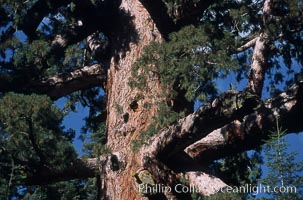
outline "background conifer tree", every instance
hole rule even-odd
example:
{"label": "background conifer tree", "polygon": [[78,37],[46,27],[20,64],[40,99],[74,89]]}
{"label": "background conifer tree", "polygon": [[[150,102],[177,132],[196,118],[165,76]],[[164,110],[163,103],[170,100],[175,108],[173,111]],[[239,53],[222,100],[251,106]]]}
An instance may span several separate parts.
{"label": "background conifer tree", "polygon": [[303,195],[302,188],[303,181],[302,179],[303,161],[297,161],[296,158],[297,152],[289,151],[289,145],[283,137],[286,131],[280,127],[277,118],[277,126],[275,130],[271,134],[269,140],[266,142],[264,150],[265,158],[265,162],[268,171],[265,176],[260,182],[266,186],[269,186],[271,190],[274,190],[274,187],[281,188],[281,191],[275,192],[268,192],[270,197],[265,199],[289,200],[302,199]]}

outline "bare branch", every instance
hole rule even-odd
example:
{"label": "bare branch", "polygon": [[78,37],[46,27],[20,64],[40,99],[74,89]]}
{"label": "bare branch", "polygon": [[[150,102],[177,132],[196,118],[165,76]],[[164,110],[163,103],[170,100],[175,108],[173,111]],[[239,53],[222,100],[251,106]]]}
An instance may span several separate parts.
{"label": "bare branch", "polygon": [[93,87],[98,86],[104,87],[107,79],[106,68],[107,65],[104,61],[104,67],[99,64],[95,64],[91,66],[84,66],[83,68],[77,69],[71,72],[64,73],[56,75],[47,79],[43,81],[38,82],[23,82],[23,80],[15,80],[11,75],[5,74],[0,74],[0,92],[4,92],[12,91],[22,93],[28,93],[30,92],[40,94],[45,94],[49,96],[54,100],[69,94],[76,91],[87,89]]}
{"label": "bare branch", "polygon": [[186,153],[195,159],[203,160],[203,162],[211,161],[238,152],[252,149],[264,143],[264,139],[266,139],[270,133],[269,130],[274,130],[277,119],[284,129],[287,129],[287,133],[299,132],[303,130],[303,126],[300,117],[303,113],[303,82],[298,84],[293,86],[289,91],[282,93],[277,97],[272,99],[269,99],[264,102],[264,106],[257,111],[251,114],[246,116],[241,120],[236,120],[214,131],[199,141],[191,145],[185,149]]}
{"label": "bare branch", "polygon": [[99,167],[102,165],[106,164],[108,160],[107,157],[102,157],[98,159],[94,158],[83,160],[80,159],[76,161],[68,168],[62,171],[51,171],[48,169],[44,168],[44,172],[43,170],[38,172],[31,177],[29,177],[25,180],[25,184],[28,185],[44,185],[53,183],[61,181],[65,181],[75,179],[82,179],[86,178],[95,177],[99,172]]}
{"label": "bare branch", "polygon": [[253,39],[249,41],[243,45],[239,47],[236,49],[236,53],[239,53],[244,51],[254,46],[255,45],[258,38],[253,38]]}
{"label": "bare branch", "polygon": [[221,127],[231,122],[236,119],[242,118],[246,115],[252,112],[255,108],[259,106],[258,100],[253,97],[246,98],[246,92],[238,93],[234,91],[229,91],[223,94],[211,102],[201,107],[195,112],[180,120],[175,124],[163,130],[151,139],[151,143],[144,147],[144,151],[149,152],[154,155],[159,157],[168,158],[185,149],[189,145],[198,140],[204,137],[209,133],[216,129]]}
{"label": "bare branch", "polygon": [[[262,32],[257,38],[255,43],[254,48],[252,59],[251,69],[250,71],[248,83],[248,87],[251,91],[252,92],[260,96],[261,98],[262,93],[265,75],[265,73],[267,69],[267,54],[269,49],[269,45],[270,41],[268,33],[264,32]],[[271,1],[272,0],[266,0],[264,1],[263,12],[263,24],[267,23],[267,19],[268,19],[272,12],[270,7]]]}
{"label": "bare branch", "polygon": [[72,71],[72,72],[60,74],[47,79],[41,83],[39,83],[40,90],[36,91],[39,93],[43,93],[49,95],[53,99],[57,99],[61,97],[76,91],[96,86],[104,86],[106,79],[106,72],[102,68],[100,64],[96,64],[91,66],[86,66],[82,68]]}
{"label": "bare branch", "polygon": [[[195,171],[190,171],[185,173],[186,178],[188,181],[191,189],[199,193],[204,196],[209,196],[214,194],[218,192],[224,188],[228,186],[228,185],[218,178],[203,172]],[[194,185],[194,189],[192,188]]]}
{"label": "bare branch", "polygon": [[[275,121],[275,115],[278,114],[282,123],[282,126],[290,132],[298,132],[303,130],[303,125],[300,121],[300,115],[303,114],[303,82],[299,82],[288,91],[281,94],[277,98],[268,99],[262,103],[256,105],[252,108],[244,103],[240,109],[231,107],[228,115],[221,106],[225,98],[231,98],[227,95],[214,100],[211,104],[207,104],[201,107],[194,113],[180,120],[175,124],[167,128],[162,130],[150,140],[150,144],[142,147],[142,151],[159,158],[163,160],[167,159],[181,152],[187,147],[193,143],[203,138],[200,142],[189,147],[186,151],[193,157],[203,157],[203,162],[214,160],[233,153],[254,148],[262,144],[262,139],[266,138],[269,130],[273,129]],[[252,100],[246,102],[251,104]],[[229,124],[222,128],[225,124]]]}
{"label": "bare branch", "polygon": [[[258,37],[255,37],[236,49],[235,49],[233,53],[239,53],[244,51],[250,48],[255,46],[258,39]],[[303,30],[300,28],[297,29],[291,30],[288,32],[290,34],[297,33]],[[277,38],[275,38],[275,40],[277,39],[281,39],[286,36],[288,35],[284,34],[280,33],[282,34],[279,34]]]}
{"label": "bare branch", "polygon": [[267,68],[266,64],[267,64],[268,36],[267,34],[261,34],[257,39],[255,43],[252,59],[252,62],[249,77],[248,83],[248,87],[251,91],[260,96],[262,95],[262,91],[264,82],[265,74]]}
{"label": "bare branch", "polygon": [[[244,103],[242,109],[230,107],[230,113],[226,113],[222,107],[223,101],[236,95],[240,98],[239,93],[228,93],[215,100],[210,104],[207,104],[201,107],[194,113],[180,120],[175,124],[163,130],[157,135],[150,139],[150,143],[142,147],[141,154],[143,158],[143,166],[147,166],[146,168],[151,169],[162,165],[167,166],[174,171],[178,171],[183,173],[191,185],[195,185],[201,194],[207,196],[213,194],[227,186],[223,181],[204,172],[203,167],[196,163],[207,164],[214,160],[243,151],[255,148],[261,145],[268,136],[269,130],[273,130],[278,116],[282,126],[290,132],[298,132],[303,130],[303,125],[300,117],[303,113],[303,81],[296,84],[286,92],[282,93],[277,97],[268,99],[254,107],[250,107]],[[196,138],[203,138],[191,145],[183,151],[184,148],[198,139]],[[157,176],[159,170],[151,170],[152,174]],[[184,151],[190,156],[192,160],[183,155]],[[218,123],[222,125],[221,128],[215,128]]]}

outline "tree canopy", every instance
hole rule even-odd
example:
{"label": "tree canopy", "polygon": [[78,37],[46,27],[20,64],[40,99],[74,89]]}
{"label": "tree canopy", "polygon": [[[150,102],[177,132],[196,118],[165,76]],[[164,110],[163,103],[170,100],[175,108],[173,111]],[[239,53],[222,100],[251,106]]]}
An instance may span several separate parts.
{"label": "tree canopy", "polygon": [[[260,174],[257,164],[261,162],[258,152],[260,146],[275,127],[275,116],[279,115],[282,127],[287,129],[287,133],[303,131],[303,127],[299,122],[302,115],[303,69],[303,2],[299,0],[153,0],[46,0],[8,1],[0,0],[0,171],[0,198],[49,199],[107,199],[109,194],[113,199],[119,199],[122,192],[113,193],[115,184],[132,185],[140,167],[149,172],[156,182],[171,186],[183,180],[200,188],[205,188],[200,179],[207,183],[208,175],[216,177],[211,180],[217,188],[244,183],[255,183]],[[85,122],[80,138],[84,141],[86,155],[80,158],[71,144],[75,137],[75,131],[65,129],[62,123],[63,118],[76,111],[75,106],[79,103],[89,108],[89,116],[84,116]],[[54,102],[63,96],[67,99],[64,109],[59,109]],[[231,87],[226,91],[218,85],[221,80]],[[254,168],[256,175],[249,174],[247,166]],[[130,190],[130,198],[137,198],[135,190]],[[202,189],[201,195],[209,195],[209,189]],[[257,150],[251,157],[245,150]],[[121,177],[105,183],[106,178]],[[189,198],[170,193],[178,199]],[[193,106],[198,103],[203,104],[198,109]],[[53,192],[61,189],[62,195]],[[227,77],[232,77],[233,81],[227,82]],[[232,163],[239,163],[235,168]]]}

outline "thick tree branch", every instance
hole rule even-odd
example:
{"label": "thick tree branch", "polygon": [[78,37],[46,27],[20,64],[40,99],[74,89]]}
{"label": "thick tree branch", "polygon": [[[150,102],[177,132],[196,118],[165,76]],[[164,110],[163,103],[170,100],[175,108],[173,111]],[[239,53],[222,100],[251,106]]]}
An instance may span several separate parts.
{"label": "thick tree branch", "polygon": [[[175,124],[163,130],[157,135],[152,138],[150,144],[143,147],[142,151],[147,152],[151,155],[157,157],[163,160],[178,154],[189,145],[202,138],[207,138],[201,140],[203,149],[198,142],[197,146],[191,146],[191,152],[189,148],[187,151],[196,158],[195,153],[203,152],[203,159],[204,163],[208,159],[211,161],[226,155],[243,150],[254,148],[262,144],[262,139],[266,138],[266,131],[273,130],[275,119],[274,113],[278,113],[283,127],[290,132],[298,132],[303,130],[303,125],[300,121],[300,114],[303,114],[303,81],[292,87],[289,91],[281,94],[276,98],[266,100],[263,104],[257,104],[252,107],[252,99],[247,99],[243,106],[239,109],[230,107],[229,114],[220,106],[225,98],[231,98],[227,95],[214,100],[211,104],[207,104],[201,107],[194,113],[180,120]],[[211,145],[207,140],[212,141]],[[226,148],[220,146],[224,144]],[[222,128],[225,124],[229,124]]]}
{"label": "thick tree branch", "polygon": [[[263,30],[261,31],[263,31],[256,40],[253,53],[251,66],[248,83],[248,87],[250,91],[260,96],[261,98],[262,93],[265,75],[265,73],[268,67],[267,64],[267,59],[270,41],[268,33],[267,33]],[[271,16],[272,12],[271,7],[270,9],[271,0],[266,0],[264,1],[263,12],[263,22],[264,24],[268,22],[268,18]]]}
{"label": "thick tree branch", "polygon": [[99,172],[100,174],[100,166],[101,166],[107,163],[108,159],[107,157],[101,157],[99,158],[100,159],[94,158],[83,160],[80,159],[76,161],[69,167],[65,170],[61,171],[51,171],[45,167],[44,170],[38,172],[32,176],[27,178],[25,181],[26,186],[27,185],[44,185],[53,183],[61,181],[65,181],[75,179],[82,179],[86,178],[95,177]]}
{"label": "thick tree branch", "polygon": [[[143,167],[151,173],[153,177],[157,184],[163,183],[171,187],[173,193],[178,194],[179,192],[184,186],[180,185],[176,180],[178,179],[180,180],[182,179],[187,181],[188,185],[187,187],[191,189],[191,192],[197,192],[204,196],[208,196],[214,194],[222,189],[227,186],[222,180],[214,176],[210,175],[206,173],[207,169],[199,164],[191,158],[184,152],[173,158],[164,161],[157,158],[147,152],[142,151],[141,156],[143,156],[142,162]],[[177,199],[184,199],[185,197],[183,196]]]}
{"label": "thick tree branch", "polygon": [[14,79],[12,75],[6,74],[0,74],[0,92],[4,92],[12,91],[16,92],[25,93],[31,92],[41,94],[45,94],[49,96],[54,100],[62,97],[76,91],[87,89],[92,87],[99,86],[104,87],[106,82],[106,67],[104,67],[99,64],[95,64],[91,66],[86,66],[82,68],[78,69],[71,72],[59,74],[40,82],[24,82],[25,80]]}
{"label": "thick tree branch", "polygon": [[[228,186],[228,185],[218,178],[203,172],[199,171],[190,171],[185,173],[185,176],[188,181],[191,188],[199,193],[204,196],[209,196],[214,194],[220,191],[223,191],[224,188]],[[194,189],[192,188],[194,185]]]}
{"label": "thick tree branch", "polygon": [[257,37],[255,44],[253,53],[251,66],[248,83],[248,88],[254,93],[260,96],[262,95],[263,86],[264,82],[265,74],[267,67],[267,61],[268,41],[268,35],[264,33]]}
{"label": "thick tree branch", "polygon": [[53,99],[57,99],[61,97],[76,91],[85,89],[96,86],[104,86],[106,79],[106,73],[98,63],[92,66],[86,66],[82,68],[72,71],[72,72],[60,74],[53,77],[49,78],[38,85],[41,90],[36,91],[39,93],[43,93],[49,95]]}
{"label": "thick tree branch", "polygon": [[[152,171],[157,171],[152,169],[160,163],[155,164],[157,157],[163,158],[172,155],[173,149],[179,150],[173,154],[175,154],[182,151],[188,144],[194,142],[198,136],[204,138],[192,145],[185,150],[189,155],[195,159],[200,159],[204,162],[211,161],[238,152],[254,148],[265,142],[263,141],[268,135],[268,130],[272,130],[276,122],[276,116],[279,116],[282,126],[290,132],[297,132],[303,130],[303,125],[300,120],[300,117],[303,113],[303,81],[292,87],[290,90],[281,94],[275,98],[265,100],[263,106],[246,116],[232,121],[233,116],[239,116],[242,114],[229,114],[229,120],[227,116],[216,117],[210,113],[214,112],[220,115],[216,110],[216,104],[219,104],[219,100],[214,100],[212,108],[210,104],[203,106],[196,112],[181,120],[176,124],[164,130],[157,136],[152,139],[154,141],[148,146],[144,146],[141,150],[141,154],[144,159],[143,166]],[[95,175],[96,165],[97,159],[91,159],[86,162],[82,161],[77,162],[64,172],[41,172],[32,177],[27,180],[27,184],[37,184],[44,180],[42,184],[64,180],[79,178],[87,178]],[[194,170],[185,170],[191,178],[193,184],[198,183],[206,177],[209,180],[216,180],[216,187],[221,188],[226,185],[220,180],[203,173],[199,174]],[[231,121],[228,125],[214,131],[214,126],[221,118],[224,122]],[[212,189],[205,187],[202,193],[207,195]],[[102,166],[106,163],[106,158],[101,158]],[[174,144],[175,148],[166,148],[166,146],[170,146]],[[240,109],[234,109],[233,112],[237,113]],[[215,123],[210,123],[213,119]],[[199,115],[207,115],[203,117]]]}
{"label": "thick tree branch", "polygon": [[102,155],[97,158],[78,159],[65,169],[60,171],[54,169],[44,168],[36,173],[29,177],[24,180],[25,185],[45,185],[61,181],[66,181],[76,179],[84,179],[94,177],[98,175],[101,177],[101,182],[104,182],[106,180],[106,176],[108,171],[113,171],[113,166],[117,164],[115,159],[111,159],[117,157],[118,153],[114,153],[106,155]]}
{"label": "thick tree branch", "polygon": [[238,93],[234,91],[229,91],[223,94],[211,102],[201,107],[195,112],[180,120],[176,124],[164,129],[158,134],[151,139],[151,143],[144,147],[144,151],[148,152],[155,156],[166,158],[176,155],[176,153],[184,150],[189,145],[205,136],[214,130],[223,126],[228,123],[232,122],[233,120],[242,118],[251,112],[257,107],[259,106],[259,99],[255,96],[251,96],[245,92],[241,93]]}
{"label": "thick tree branch", "polygon": [[[174,171],[178,171],[183,173],[191,185],[195,185],[201,194],[207,196],[213,194],[227,186],[221,179],[209,175],[203,172],[203,168],[196,163],[202,163],[206,165],[214,160],[243,151],[255,148],[260,146],[268,136],[270,130],[274,130],[277,117],[278,117],[282,126],[290,132],[297,132],[303,130],[303,125],[300,117],[303,113],[303,80],[290,88],[287,92],[281,93],[278,97],[265,100],[264,102],[251,107],[252,99],[246,98],[243,104],[235,108],[231,106],[229,112],[224,109],[223,103],[226,98],[230,98],[234,95],[240,97],[238,93],[232,92],[226,94],[215,100],[210,104],[206,104],[200,108],[194,113],[179,121],[175,124],[163,130],[156,136],[152,138],[150,144],[142,147],[141,154],[144,159],[143,165],[150,169],[153,166],[159,166],[150,161],[152,161],[164,164]],[[185,151],[195,162],[193,162],[185,156],[183,156],[183,148],[200,137],[202,137],[202,139],[186,148]],[[215,128],[218,123],[226,123],[223,128]],[[228,123],[227,122],[232,119],[236,119]],[[160,170],[149,170],[152,172]],[[245,102],[250,104],[250,106],[245,104]]]}
{"label": "thick tree branch", "polygon": [[253,38],[253,39],[249,41],[243,45],[239,47],[235,50],[235,53],[239,53],[244,51],[254,46],[255,45],[258,38]]}
{"label": "thick tree branch", "polygon": [[303,130],[303,126],[301,122],[302,121],[300,116],[303,114],[303,82],[300,82],[292,87],[289,91],[282,93],[278,97],[264,101],[264,106],[250,115],[245,116],[242,120],[236,120],[214,131],[199,141],[191,145],[187,148],[185,150],[192,158],[202,160],[205,162],[221,158],[228,155],[242,151],[249,150],[257,147],[264,143],[265,139],[267,139],[271,129],[274,132],[277,120],[282,127],[282,128],[287,130],[287,133],[299,132]]}

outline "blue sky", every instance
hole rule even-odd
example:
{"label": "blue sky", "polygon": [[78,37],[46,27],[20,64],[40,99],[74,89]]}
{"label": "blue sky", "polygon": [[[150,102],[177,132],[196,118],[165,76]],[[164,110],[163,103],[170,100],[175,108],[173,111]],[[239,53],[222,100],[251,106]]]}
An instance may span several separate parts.
{"label": "blue sky", "polygon": [[[64,118],[63,123],[66,129],[72,129],[76,131],[76,136],[73,142],[75,148],[80,156],[83,155],[82,148],[83,148],[82,141],[78,139],[81,133],[81,129],[84,125],[85,123],[84,118],[88,116],[89,110],[88,108],[84,107],[79,103],[78,104],[77,102],[76,107],[77,112],[71,112]],[[55,102],[55,103],[59,108],[63,109],[65,103],[67,99],[65,98],[60,98],[60,99]]]}

